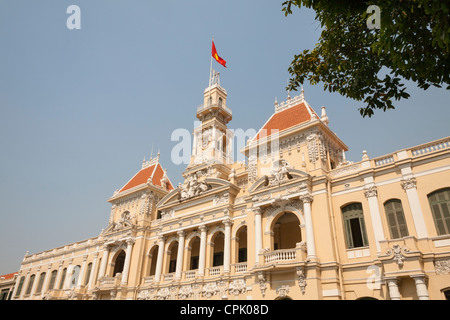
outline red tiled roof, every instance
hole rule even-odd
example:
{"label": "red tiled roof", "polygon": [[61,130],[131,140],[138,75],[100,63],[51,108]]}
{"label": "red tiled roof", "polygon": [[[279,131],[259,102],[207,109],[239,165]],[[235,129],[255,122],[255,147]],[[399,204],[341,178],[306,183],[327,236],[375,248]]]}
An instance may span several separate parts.
{"label": "red tiled roof", "polygon": [[[164,174],[164,171],[159,163],[155,164],[140,170],[126,185],[122,187],[119,192],[127,190],[145,183],[147,183],[148,179],[153,175],[152,183],[155,185],[161,186],[161,181],[160,181]],[[168,180],[168,190],[172,190],[173,186],[171,184]]]}
{"label": "red tiled roof", "polygon": [[0,275],[0,278],[4,278],[4,280],[8,280],[14,278],[14,275],[18,274],[18,272],[14,272],[9,274],[4,275]]}
{"label": "red tiled roof", "polygon": [[256,140],[263,138],[270,135],[272,130],[278,130],[281,134],[281,131],[310,120],[311,118],[311,113],[315,113],[306,103],[302,102],[299,104],[281,111],[273,114],[269,119],[264,126],[258,133],[255,139]]}

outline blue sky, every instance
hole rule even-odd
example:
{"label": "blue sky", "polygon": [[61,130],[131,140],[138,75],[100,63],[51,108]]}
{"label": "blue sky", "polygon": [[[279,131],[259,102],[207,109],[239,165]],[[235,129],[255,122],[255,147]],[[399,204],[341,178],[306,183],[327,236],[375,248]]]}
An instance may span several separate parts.
{"label": "blue sky", "polygon": [[[35,253],[97,236],[108,223],[110,208],[107,199],[139,170],[143,159],[160,150],[162,163],[173,183],[178,184],[185,166],[172,164],[170,153],[177,142],[171,141],[171,133],[178,128],[193,129],[197,105],[203,103],[203,91],[208,84],[211,44],[213,35],[219,55],[227,61],[226,69],[216,63],[215,68],[221,72],[221,83],[228,93],[228,105],[234,112],[229,128],[259,129],[273,112],[273,102],[286,100],[285,86],[289,77],[287,69],[295,54],[305,49],[312,49],[317,42],[321,31],[312,11],[303,9],[286,18],[281,10],[281,0],[214,1],[90,0],[0,0],[0,275],[19,270],[25,252]],[[319,113],[321,106],[326,106],[331,128],[349,147],[347,159],[359,162],[364,149],[373,157],[448,136],[449,92],[444,89],[429,88],[426,92],[407,82],[410,99],[398,103],[395,111],[378,112],[371,118],[362,118],[358,111],[359,103],[324,91],[322,86],[304,85],[306,100]],[[66,8],[74,4],[81,8],[81,30],[68,30]]]}

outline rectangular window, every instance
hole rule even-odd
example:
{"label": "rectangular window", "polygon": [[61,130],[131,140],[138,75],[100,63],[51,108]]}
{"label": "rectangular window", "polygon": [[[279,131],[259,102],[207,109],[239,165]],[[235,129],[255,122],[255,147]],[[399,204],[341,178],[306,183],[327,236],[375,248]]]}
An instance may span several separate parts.
{"label": "rectangular window", "polygon": [[342,208],[342,211],[346,236],[347,248],[354,248],[368,246],[368,243],[364,218],[362,207],[361,203],[353,203]]}
{"label": "rectangular window", "polygon": [[408,236],[408,232],[401,201],[397,199],[388,200],[384,205],[387,220],[390,232],[391,239],[395,239],[402,238]]}

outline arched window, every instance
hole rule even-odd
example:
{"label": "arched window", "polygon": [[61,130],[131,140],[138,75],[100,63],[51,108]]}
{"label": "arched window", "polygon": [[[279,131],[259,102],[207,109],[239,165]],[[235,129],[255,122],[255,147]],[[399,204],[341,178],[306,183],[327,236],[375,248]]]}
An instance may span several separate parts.
{"label": "arched window", "polygon": [[31,274],[28,285],[26,292],[26,295],[29,295],[31,293],[31,289],[32,289],[35,278],[35,277],[34,273],[32,276]]}
{"label": "arched window", "polygon": [[218,105],[219,103],[219,107],[223,107],[222,106],[223,101],[221,97],[219,97],[218,101],[219,101]]}
{"label": "arched window", "polygon": [[150,260],[151,258],[150,265],[149,276],[151,276],[155,275],[156,271],[157,260],[159,247],[157,245],[153,247],[149,256]]}
{"label": "arched window", "polygon": [[176,266],[178,250],[178,242],[174,241],[176,242],[172,243],[169,250],[170,254],[168,257],[169,263],[168,273],[172,273],[176,271]]}
{"label": "arched window", "polygon": [[54,289],[57,273],[57,270],[53,270],[55,271],[52,271],[48,290]]}
{"label": "arched window", "polygon": [[60,282],[59,287],[59,289],[63,289],[66,275],[67,271],[67,268],[64,268],[63,271]]}
{"label": "arched window", "polygon": [[43,273],[41,273],[39,279],[38,285],[37,287],[36,294],[40,294],[41,293],[45,278],[46,274],[45,272]]}
{"label": "arched window", "polygon": [[198,269],[199,265],[199,261],[200,243],[200,238],[197,236],[195,236],[195,238],[191,240],[190,248],[191,246],[190,255],[190,270],[194,270]]}
{"label": "arched window", "polygon": [[247,262],[247,226],[242,226],[244,227],[241,227],[237,234],[237,246],[236,246],[238,251],[237,254],[237,262],[239,263],[243,262]]}
{"label": "arched window", "polygon": [[214,243],[213,256],[213,262],[212,267],[218,266],[222,266],[223,265],[224,257],[224,235],[221,231],[215,234],[213,242]]}
{"label": "arched window", "polygon": [[16,296],[15,294],[16,297],[20,296],[20,295],[23,285],[25,278],[26,277],[22,276],[19,282],[18,288],[16,292]]}
{"label": "arched window", "polygon": [[117,273],[122,273],[124,266],[126,254],[125,253],[122,249],[121,251],[116,258],[114,267],[113,276],[116,276]]}
{"label": "arched window", "polygon": [[92,268],[92,263],[89,263],[87,267],[86,275],[85,276],[84,285],[87,285],[89,282],[90,277]]}
{"label": "arched window", "polygon": [[361,203],[353,203],[342,207],[343,220],[346,234],[347,248],[352,248],[368,246],[368,242],[366,233],[365,222]]}
{"label": "arched window", "polygon": [[428,195],[429,202],[433,215],[434,220],[438,235],[450,234],[450,188],[446,188],[434,192]]}
{"label": "arched window", "polygon": [[404,217],[404,214],[401,201],[397,199],[392,199],[385,202],[384,207],[389,228],[391,237],[391,239],[396,239],[408,236],[408,231],[406,221]]}
{"label": "arched window", "polygon": [[73,267],[72,273],[70,277],[70,281],[69,288],[73,288],[77,285],[81,267],[78,265],[77,265]]}

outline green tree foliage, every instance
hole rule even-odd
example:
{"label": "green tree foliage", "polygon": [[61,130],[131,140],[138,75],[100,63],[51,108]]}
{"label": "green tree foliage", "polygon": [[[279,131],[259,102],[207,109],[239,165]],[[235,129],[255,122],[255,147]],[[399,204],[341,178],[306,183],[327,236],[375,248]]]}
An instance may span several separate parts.
{"label": "green tree foliage", "polygon": [[[407,99],[409,95],[402,81],[411,80],[425,90],[432,85],[438,87],[444,86],[450,90],[449,79],[450,70],[449,52],[450,24],[450,4],[448,0],[399,0],[349,1],[335,0],[331,1],[313,0],[289,0],[282,3],[282,8],[286,16],[292,13],[293,7],[306,7],[314,10],[323,30],[318,43],[312,50],[305,50],[294,58],[288,70],[291,75],[287,90],[295,90],[307,80],[313,85],[322,82],[325,89],[364,103],[359,110],[362,116],[372,116],[375,109],[394,109],[393,100]],[[380,29],[368,29],[367,20],[373,13],[367,11],[369,5],[377,5],[380,9]]]}

